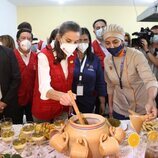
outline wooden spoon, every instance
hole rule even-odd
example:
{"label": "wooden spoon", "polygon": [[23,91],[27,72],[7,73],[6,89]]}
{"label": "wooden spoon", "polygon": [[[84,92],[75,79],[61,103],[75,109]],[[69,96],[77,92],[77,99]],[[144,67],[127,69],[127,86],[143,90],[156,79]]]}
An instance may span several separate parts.
{"label": "wooden spoon", "polygon": [[76,114],[79,120],[80,124],[83,124],[84,126],[85,122],[81,114],[75,101],[74,98],[73,94],[71,90],[69,90],[68,93],[71,98],[71,102],[72,104]]}

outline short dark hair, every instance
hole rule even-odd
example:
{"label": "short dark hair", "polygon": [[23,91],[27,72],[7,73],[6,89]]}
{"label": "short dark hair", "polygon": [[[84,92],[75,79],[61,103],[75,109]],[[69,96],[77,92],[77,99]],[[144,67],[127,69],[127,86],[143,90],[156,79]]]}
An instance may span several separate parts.
{"label": "short dark hair", "polygon": [[155,25],[151,27],[151,30],[158,29],[158,25]]}
{"label": "short dark hair", "polygon": [[30,23],[26,22],[23,22],[19,24],[17,28],[18,30],[23,29],[27,29],[31,30],[32,33],[32,27]]}
{"label": "short dark hair", "polygon": [[95,24],[100,21],[104,23],[106,26],[107,24],[107,22],[103,19],[99,19],[95,20],[93,24],[93,28],[95,28]]}
{"label": "short dark hair", "polygon": [[21,33],[26,32],[30,33],[33,40],[33,35],[30,29],[22,28],[24,29],[21,29],[17,32],[16,39],[20,39],[19,38],[21,34]]}

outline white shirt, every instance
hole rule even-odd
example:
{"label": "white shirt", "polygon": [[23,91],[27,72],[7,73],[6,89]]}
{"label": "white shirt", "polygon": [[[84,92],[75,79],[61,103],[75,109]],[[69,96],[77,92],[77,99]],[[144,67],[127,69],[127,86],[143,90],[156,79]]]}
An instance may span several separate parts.
{"label": "white shirt", "polygon": [[[41,53],[39,53],[38,56],[38,71],[39,87],[39,91],[41,94],[40,98],[43,100],[47,100],[50,99],[46,97],[47,92],[51,89],[53,89],[50,84],[51,80],[50,73],[50,69],[48,60],[45,54]],[[60,63],[64,73],[66,79],[68,75],[68,66],[67,57],[66,59],[61,61],[61,63]],[[56,56],[55,53],[54,51],[54,56]]]}
{"label": "white shirt", "polygon": [[30,59],[31,51],[27,54],[26,55],[21,52],[19,51],[21,50],[18,50],[25,64],[28,65]]}
{"label": "white shirt", "polygon": [[105,55],[107,58],[110,54],[111,55],[103,44],[98,40],[97,41]]}

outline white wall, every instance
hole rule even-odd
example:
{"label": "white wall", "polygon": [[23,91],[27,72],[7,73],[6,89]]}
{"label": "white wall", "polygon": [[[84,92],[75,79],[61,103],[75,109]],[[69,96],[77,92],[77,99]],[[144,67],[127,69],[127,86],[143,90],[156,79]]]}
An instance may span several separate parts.
{"label": "white wall", "polygon": [[16,6],[11,3],[7,0],[0,0],[0,21],[1,19],[0,26],[0,35],[8,34],[10,35],[14,38],[15,38],[17,30],[16,28],[17,26],[17,10]]}
{"label": "white wall", "polygon": [[[116,23],[120,25],[124,28],[126,32],[132,33],[138,31],[140,31],[140,27],[150,27],[158,23],[148,22],[137,22],[136,19],[137,17],[135,9],[133,6],[106,6],[102,5],[104,6],[50,6],[22,7],[17,7],[18,19],[18,24],[24,21],[26,21],[30,22],[33,28],[33,32],[40,38],[44,40],[48,37],[53,29],[58,26],[63,22],[67,20],[73,20],[77,22],[82,26],[86,27],[90,30],[92,37],[94,39],[94,35],[92,25],[93,21],[99,18],[103,18],[107,20],[108,24],[112,23]],[[136,8],[138,15],[147,8],[144,6],[137,6]]]}

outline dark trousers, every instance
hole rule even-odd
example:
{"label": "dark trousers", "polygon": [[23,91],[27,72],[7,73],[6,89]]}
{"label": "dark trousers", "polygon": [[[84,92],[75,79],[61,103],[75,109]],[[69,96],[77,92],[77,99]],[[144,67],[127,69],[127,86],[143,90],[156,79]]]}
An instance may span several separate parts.
{"label": "dark trousers", "polygon": [[114,110],[113,112],[113,116],[115,119],[122,120],[128,120],[129,118],[130,117],[125,117],[125,116],[115,112]]}
{"label": "dark trousers", "polygon": [[16,124],[21,124],[22,122],[20,109],[22,108],[16,103],[18,102],[13,102],[12,104],[8,105],[7,106],[4,110],[3,113],[0,113],[0,119],[10,117],[8,118],[12,118],[13,123]]}
{"label": "dark trousers", "polygon": [[[96,114],[100,114],[100,100],[98,96],[96,99],[95,108],[95,112]],[[105,96],[105,108],[107,103],[108,105],[108,96],[109,95]]]}
{"label": "dark trousers", "polygon": [[33,120],[31,110],[32,105],[33,104],[29,103],[28,104],[24,106],[20,106],[19,111],[19,120],[22,124],[23,122],[23,115],[26,115],[26,118],[27,122],[32,122]]}

